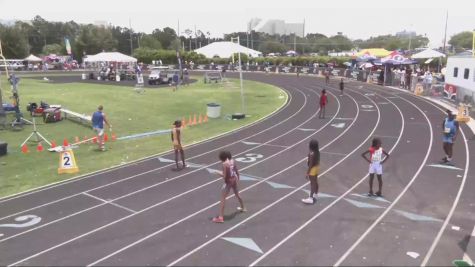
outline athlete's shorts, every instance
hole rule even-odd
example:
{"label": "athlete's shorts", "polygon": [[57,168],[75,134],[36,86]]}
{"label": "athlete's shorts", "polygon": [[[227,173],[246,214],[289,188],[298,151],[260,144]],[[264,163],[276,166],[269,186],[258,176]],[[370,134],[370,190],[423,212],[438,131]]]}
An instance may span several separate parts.
{"label": "athlete's shorts", "polygon": [[443,143],[448,143],[452,144],[453,142],[453,137],[444,135],[443,138]]}
{"label": "athlete's shorts", "polygon": [[309,176],[317,176],[319,172],[319,166],[315,166],[311,168],[309,174]]}
{"label": "athlete's shorts", "polygon": [[370,163],[369,169],[369,173],[372,174],[382,175],[383,170],[382,168],[382,164],[378,162],[373,162],[375,163]]}
{"label": "athlete's shorts", "polygon": [[104,129],[102,128],[93,128],[93,129],[97,134],[99,136],[103,136],[104,134]]}
{"label": "athlete's shorts", "polygon": [[222,187],[223,192],[227,194],[231,191],[232,188],[236,193],[237,189],[237,179],[232,179],[232,180],[225,183]]}

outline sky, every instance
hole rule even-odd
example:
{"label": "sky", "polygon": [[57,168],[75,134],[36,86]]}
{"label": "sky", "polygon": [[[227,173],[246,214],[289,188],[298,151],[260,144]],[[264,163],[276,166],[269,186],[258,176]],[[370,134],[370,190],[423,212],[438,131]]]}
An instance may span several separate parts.
{"label": "sky", "polygon": [[222,37],[224,33],[246,31],[248,21],[255,17],[263,19],[282,19],[288,22],[305,22],[305,33],[319,32],[329,36],[342,32],[351,39],[366,39],[372,36],[395,33],[403,30],[414,31],[418,34],[426,35],[430,40],[429,47],[439,47],[443,44],[446,14],[448,10],[447,42],[452,35],[461,31],[475,30],[475,0],[428,1],[404,0],[389,1],[379,0],[357,1],[343,0],[333,1],[299,0],[286,1],[280,0],[176,0],[135,1],[85,0],[74,1],[56,0],[0,0],[0,20],[31,20],[36,14],[50,21],[68,21],[73,20],[79,23],[93,23],[97,21],[104,21],[118,26],[129,27],[129,19],[134,30],[149,33],[156,28],[172,27],[176,29],[179,20],[181,33],[188,28],[193,30],[195,26],[203,32],[210,32],[212,37]]}

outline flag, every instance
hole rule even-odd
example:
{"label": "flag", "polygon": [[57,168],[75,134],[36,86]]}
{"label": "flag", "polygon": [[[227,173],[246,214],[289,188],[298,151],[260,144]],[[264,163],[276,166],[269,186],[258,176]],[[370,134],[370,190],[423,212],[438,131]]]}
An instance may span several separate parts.
{"label": "flag", "polygon": [[64,38],[65,42],[66,50],[68,55],[71,55],[71,46],[68,38]]}
{"label": "flag", "polygon": [[475,31],[473,31],[473,35],[472,46],[472,56],[475,56]]}

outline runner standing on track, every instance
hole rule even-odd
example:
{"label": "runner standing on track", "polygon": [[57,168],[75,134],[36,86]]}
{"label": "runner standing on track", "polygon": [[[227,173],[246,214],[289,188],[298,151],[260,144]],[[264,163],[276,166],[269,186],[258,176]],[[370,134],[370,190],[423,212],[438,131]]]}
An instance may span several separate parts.
{"label": "runner standing on track", "polygon": [[328,102],[328,99],[326,94],[326,90],[324,88],[321,93],[319,102],[320,106],[320,109],[319,118],[325,118],[325,109]]}
{"label": "runner standing on track", "polygon": [[112,126],[108,121],[106,117],[105,113],[103,113],[103,107],[104,106],[100,105],[97,111],[93,113],[92,118],[91,118],[93,130],[96,132],[98,141],[99,150],[104,151],[105,151],[104,138],[104,121],[109,127],[110,132],[112,130]]}
{"label": "runner standing on track", "polygon": [[330,69],[327,68],[325,71],[325,83],[328,85],[330,82]]}
{"label": "runner standing on track", "polygon": [[344,80],[342,77],[339,85],[340,89],[340,95],[343,96],[344,92]]}
{"label": "runner standing on track", "polygon": [[446,155],[443,159],[441,163],[450,165],[452,164],[451,159],[452,161],[453,151],[453,144],[456,138],[459,128],[459,124],[455,119],[455,117],[450,110],[447,110],[447,118],[445,118],[442,125],[443,133],[443,148]]}
{"label": "runner standing on track", "polygon": [[178,159],[178,155],[180,152],[181,159],[183,164],[182,168],[186,168],[185,160],[184,151],[182,147],[181,140],[181,129],[180,131],[181,125],[181,121],[177,120],[174,123],[174,127],[172,130],[171,136],[173,144],[175,156],[176,169],[178,170],[179,168]]}
{"label": "runner standing on track", "polygon": [[[389,154],[381,148],[381,140],[378,138],[373,138],[372,142],[372,146],[366,151],[361,156],[370,163],[369,170],[369,185],[370,189],[368,195],[369,196],[374,196],[373,191],[373,186],[374,174],[377,174],[379,189],[376,193],[377,196],[382,196],[382,186],[383,184],[382,179],[382,175],[383,171],[382,168],[382,164],[389,158]],[[369,159],[365,156],[370,153],[370,157]],[[383,161],[383,155],[386,156]]]}
{"label": "runner standing on track", "polygon": [[224,217],[225,201],[231,189],[233,190],[234,194],[239,202],[241,206],[236,209],[240,212],[245,212],[246,210],[244,206],[243,202],[239,194],[237,182],[240,180],[239,172],[235,164],[231,154],[229,151],[220,151],[219,158],[223,164],[222,166],[223,168],[222,172],[216,172],[224,178],[225,183],[222,187],[222,191],[220,203],[220,211],[218,216],[213,218],[212,221],[216,223],[224,223]]}
{"label": "runner standing on track", "polygon": [[309,151],[307,163],[308,167],[306,177],[310,182],[310,193],[308,198],[302,199],[302,202],[306,204],[315,204],[317,200],[316,197],[318,193],[318,178],[320,159],[319,144],[317,140],[312,139],[309,144]]}

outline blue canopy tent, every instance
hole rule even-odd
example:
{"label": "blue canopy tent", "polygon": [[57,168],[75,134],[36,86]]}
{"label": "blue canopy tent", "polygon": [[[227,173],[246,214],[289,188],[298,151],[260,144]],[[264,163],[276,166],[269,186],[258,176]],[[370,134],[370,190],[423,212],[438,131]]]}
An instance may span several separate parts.
{"label": "blue canopy tent", "polygon": [[393,51],[391,54],[386,57],[372,61],[373,64],[377,66],[384,66],[384,81],[383,85],[386,85],[387,78],[387,74],[392,66],[411,65],[419,63],[415,60],[409,59],[404,57],[403,55],[396,51]]}

